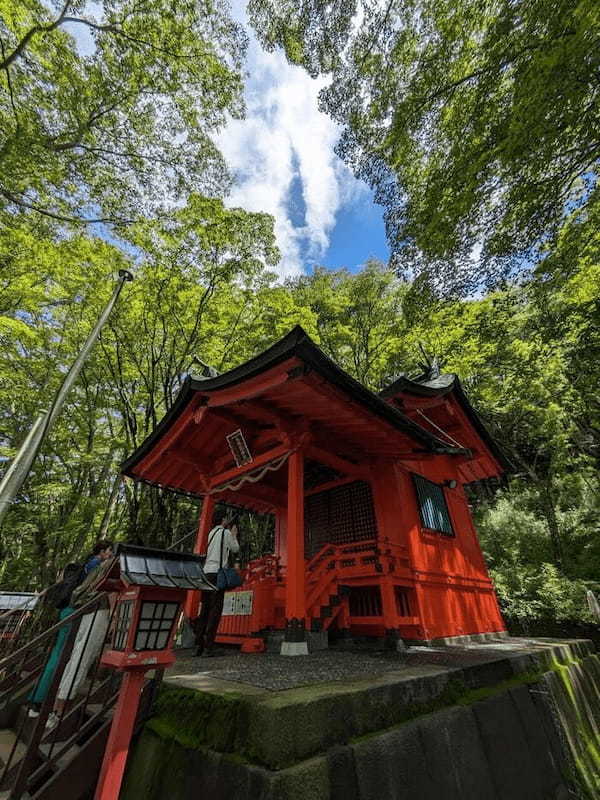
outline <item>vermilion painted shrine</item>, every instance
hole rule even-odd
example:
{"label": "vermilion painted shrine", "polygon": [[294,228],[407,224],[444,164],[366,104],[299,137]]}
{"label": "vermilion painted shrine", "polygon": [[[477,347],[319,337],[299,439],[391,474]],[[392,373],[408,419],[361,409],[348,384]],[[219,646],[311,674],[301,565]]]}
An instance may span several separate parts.
{"label": "vermilion painted shrine", "polygon": [[[329,359],[299,326],[256,358],[220,376],[206,379],[187,378],[174,406],[138,450],[124,463],[123,472],[135,480],[204,498],[195,550],[204,553],[215,503],[221,501],[276,515],[275,552],[248,564],[244,586],[234,594],[219,630],[219,639],[251,649],[269,630],[285,630],[282,653],[306,653],[307,631],[333,630],[419,642],[505,630],[469,509],[464,486],[500,477],[508,464],[467,399],[456,375],[441,375],[434,369],[414,381],[402,376],[378,395],[365,388]],[[240,430],[253,460],[238,467],[226,437]],[[198,600],[190,597],[188,611],[195,614]]]}

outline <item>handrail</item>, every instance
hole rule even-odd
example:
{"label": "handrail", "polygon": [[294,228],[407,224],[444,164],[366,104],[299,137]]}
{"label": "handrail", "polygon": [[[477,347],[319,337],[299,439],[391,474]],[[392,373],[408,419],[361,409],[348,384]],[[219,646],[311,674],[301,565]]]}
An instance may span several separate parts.
{"label": "handrail", "polygon": [[330,586],[337,578],[336,570],[330,568],[331,560],[336,561],[341,557],[341,547],[329,544],[323,547],[319,554],[321,557],[320,563],[315,564],[311,577],[314,585],[310,594],[307,595],[306,602],[306,607],[307,611],[316,603],[318,599]]}
{"label": "handrail", "polygon": [[29,650],[32,650],[50,638],[61,629],[70,625],[76,620],[79,619],[99,602],[102,596],[95,596],[69,616],[51,626],[35,638],[10,655],[0,660],[0,672],[13,661],[16,661]]}
{"label": "handrail", "polygon": [[[4,612],[0,613],[0,624],[3,619],[10,617],[15,611],[28,611],[27,607],[33,597],[29,597],[28,599],[24,600],[22,604],[17,605],[13,608],[5,610]],[[31,593],[36,600],[34,608],[38,606],[40,599],[48,592],[51,587],[47,587],[47,588],[38,593]],[[5,592],[7,595],[9,592]]]}
{"label": "handrail", "polygon": [[182,542],[189,538],[197,532],[196,528],[194,528],[191,530],[182,537],[170,545],[166,550],[171,551],[178,545]]}
{"label": "handrail", "polygon": [[[43,656],[42,660],[29,674],[25,682],[19,681],[5,692],[4,699],[8,698],[29,681],[34,681],[42,671],[51,648],[56,641],[55,634],[66,627],[67,634],[58,655],[58,662],[50,678],[50,684],[41,705],[40,711],[29,736],[23,736],[27,718],[23,717],[12,748],[1,775],[0,784],[5,784],[8,779],[10,787],[9,800],[18,800],[32,785],[34,769],[38,773],[38,764],[40,757],[48,770],[57,762],[57,757],[52,758],[56,737],[67,715],[65,703],[60,714],[57,727],[49,744],[49,751],[46,755],[40,751],[43,739],[49,740],[45,726],[53,707],[67,667],[73,657],[73,649],[84,616],[91,617],[70,684],[65,687],[66,695],[62,700],[69,700],[72,692],[76,692],[83,678],[80,670],[98,614],[103,611],[106,600],[105,595],[97,594],[79,608],[0,662],[0,670],[19,675],[27,658],[31,659],[31,653],[37,653]],[[21,760],[14,763],[18,741],[27,741],[26,749]],[[81,714],[81,719],[76,720],[78,729],[81,725],[91,692],[91,687],[85,701],[77,706]],[[109,634],[110,622],[103,637],[102,647],[96,657],[96,665],[101,657],[101,652]],[[93,672],[92,685],[96,677],[97,665]]]}

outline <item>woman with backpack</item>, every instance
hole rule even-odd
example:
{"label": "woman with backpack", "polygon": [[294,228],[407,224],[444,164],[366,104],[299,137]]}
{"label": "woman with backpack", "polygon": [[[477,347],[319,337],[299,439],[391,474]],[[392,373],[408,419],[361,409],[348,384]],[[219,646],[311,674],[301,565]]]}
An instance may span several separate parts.
{"label": "woman with backpack", "polygon": [[[49,690],[65,642],[69,633],[71,626],[66,624],[58,632],[57,637],[42,673],[35,688],[29,696],[30,707],[29,712],[29,717],[39,717],[40,710]],[[46,603],[53,605],[59,612],[59,619],[63,620],[76,610],[70,605],[72,592],[81,583],[85,576],[84,569],[80,564],[70,563],[63,570],[62,580],[47,591]]]}
{"label": "woman with backpack", "polygon": [[[99,607],[81,617],[70,657],[65,666],[55,699],[55,707],[48,717],[46,728],[51,730],[55,728],[64,714],[68,703],[76,698],[77,693],[93,662],[100,653],[104,644],[109,625],[109,611],[107,607]],[[99,540],[86,560],[83,569],[83,579],[74,591],[70,604],[76,609],[86,604],[94,594],[94,585],[103,565],[107,565],[113,555],[113,542],[106,540]]]}
{"label": "woman with backpack", "polygon": [[[112,555],[112,542],[105,540],[100,540],[95,545],[92,551],[82,564],[71,563],[64,568],[62,580],[48,590],[45,601],[59,610],[60,621],[75,612],[77,605],[74,601],[73,595],[91,573],[107,559]],[[66,640],[71,629],[71,625],[65,625],[58,632],[56,640],[39,680],[29,698],[30,706],[29,717],[37,717],[50,688]],[[86,621],[87,614],[79,624],[76,643],[81,638],[82,630],[82,623]],[[56,713],[51,712],[49,719],[52,726],[55,721]],[[67,668],[74,658],[72,654],[67,665]]]}

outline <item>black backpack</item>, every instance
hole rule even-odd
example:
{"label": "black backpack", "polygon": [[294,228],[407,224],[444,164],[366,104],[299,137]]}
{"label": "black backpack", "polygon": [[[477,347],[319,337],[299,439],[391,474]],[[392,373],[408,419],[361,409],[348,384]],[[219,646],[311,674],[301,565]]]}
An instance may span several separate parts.
{"label": "black backpack", "polygon": [[85,578],[85,572],[84,565],[68,565],[72,567],[64,579],[52,586],[47,590],[45,598],[46,604],[52,606],[60,611],[69,605],[73,591],[82,583]]}

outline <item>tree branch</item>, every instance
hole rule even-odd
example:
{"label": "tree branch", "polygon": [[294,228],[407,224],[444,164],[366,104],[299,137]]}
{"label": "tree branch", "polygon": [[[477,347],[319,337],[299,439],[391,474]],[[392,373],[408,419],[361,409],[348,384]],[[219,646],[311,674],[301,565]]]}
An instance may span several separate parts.
{"label": "tree branch", "polygon": [[116,224],[132,224],[136,221],[132,219],[123,219],[112,217],[85,219],[63,215],[45,209],[33,203],[28,202],[5,189],[0,186],[0,194],[12,202],[21,207],[29,209],[49,218],[59,221],[77,224],[111,223]]}
{"label": "tree branch", "polygon": [[[7,79],[7,83],[11,105],[18,129],[20,125],[20,122],[14,99],[14,96],[10,72],[7,66],[5,68]],[[0,49],[2,54],[2,58],[5,59],[5,52],[4,41],[0,38]]]}
{"label": "tree branch", "polygon": [[0,64],[0,69],[7,69],[21,54],[35,34],[49,32],[60,26],[65,20],[66,14],[71,4],[71,0],[66,0],[58,18],[53,22],[47,25],[35,25],[24,35],[10,55],[4,58]]}

